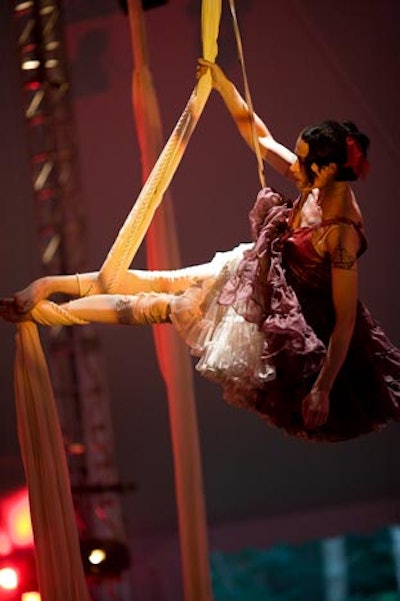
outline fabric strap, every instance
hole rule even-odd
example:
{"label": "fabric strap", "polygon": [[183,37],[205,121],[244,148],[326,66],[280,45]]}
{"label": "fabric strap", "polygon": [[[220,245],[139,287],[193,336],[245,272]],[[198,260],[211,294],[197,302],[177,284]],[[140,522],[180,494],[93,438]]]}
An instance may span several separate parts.
{"label": "fabric strap", "polygon": [[[184,110],[141,191],[105,260],[100,271],[100,284],[104,292],[111,293],[117,289],[119,280],[130,265],[146,233],[155,212],[183,156],[190,138],[200,117],[211,91],[211,75],[207,72],[197,83]],[[217,53],[217,41],[221,11],[221,0],[203,0],[202,7],[202,27],[203,49],[204,58],[211,61],[215,60]]]}

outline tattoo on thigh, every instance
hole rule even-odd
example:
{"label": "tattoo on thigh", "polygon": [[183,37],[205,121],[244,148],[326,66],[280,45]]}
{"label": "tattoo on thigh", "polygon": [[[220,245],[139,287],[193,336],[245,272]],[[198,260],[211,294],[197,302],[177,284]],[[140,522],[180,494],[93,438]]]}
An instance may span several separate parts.
{"label": "tattoo on thigh", "polygon": [[119,323],[125,325],[130,325],[134,324],[133,314],[131,304],[129,300],[125,299],[119,299],[116,303],[117,318]]}
{"label": "tattoo on thigh", "polygon": [[339,245],[333,250],[331,257],[332,266],[336,268],[343,269],[351,269],[355,266],[357,258],[354,254],[348,252],[346,249]]}

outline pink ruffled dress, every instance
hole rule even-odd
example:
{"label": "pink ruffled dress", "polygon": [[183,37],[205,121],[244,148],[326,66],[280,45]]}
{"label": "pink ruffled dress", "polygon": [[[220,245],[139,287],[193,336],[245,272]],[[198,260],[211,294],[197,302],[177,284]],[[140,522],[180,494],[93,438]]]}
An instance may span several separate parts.
{"label": "pink ruffled dress", "polygon": [[340,441],[381,429],[390,420],[400,420],[400,351],[393,345],[362,303],[358,303],[356,324],[347,357],[336,379],[330,395],[330,413],[326,425],[314,430],[305,428],[301,414],[301,402],[311,388],[321,367],[334,323],[334,312],[331,288],[331,268],[329,256],[318,255],[312,242],[317,227],[322,236],[327,229],[343,223],[358,230],[361,241],[360,255],[365,249],[366,243],[358,224],[345,219],[332,220],[292,230],[290,225],[291,209],[274,190],[268,188],[261,190],[249,217],[254,244],[243,244],[226,253],[218,253],[212,261],[215,267],[214,276],[190,288],[177,299],[172,308],[172,321],[189,346],[193,355],[200,357],[196,367],[200,374],[222,385],[224,399],[230,404],[252,410],[268,423],[281,428],[291,435],[309,440],[326,441]]}

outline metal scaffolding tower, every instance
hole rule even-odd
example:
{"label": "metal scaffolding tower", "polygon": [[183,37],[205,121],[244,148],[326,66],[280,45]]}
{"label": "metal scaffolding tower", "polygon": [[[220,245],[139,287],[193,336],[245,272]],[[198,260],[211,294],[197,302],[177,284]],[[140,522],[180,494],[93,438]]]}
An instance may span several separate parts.
{"label": "metal scaffolding tower", "polygon": [[[85,226],[83,206],[81,202],[70,85],[63,33],[61,0],[14,0],[14,11],[22,88],[23,113],[26,121],[39,252],[45,274],[71,274],[86,271]],[[123,488],[118,481],[108,395],[98,338],[93,325],[78,328],[54,327],[49,332],[48,350],[51,373],[62,424],[81,538],[125,542],[125,537],[120,501]],[[96,601],[116,600],[131,601],[128,580],[124,571],[119,577],[90,579],[92,599]]]}

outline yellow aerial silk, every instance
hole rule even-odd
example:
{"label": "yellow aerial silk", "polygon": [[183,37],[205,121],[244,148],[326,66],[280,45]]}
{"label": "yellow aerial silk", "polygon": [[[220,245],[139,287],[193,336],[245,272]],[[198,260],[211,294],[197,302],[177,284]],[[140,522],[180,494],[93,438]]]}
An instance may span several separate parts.
{"label": "yellow aerial silk", "polygon": [[[15,369],[15,383],[18,432],[30,497],[31,512],[40,589],[42,601],[86,601],[88,597],[85,579],[81,563],[79,546],[64,447],[48,371],[35,324],[30,322],[18,324]],[[117,287],[118,281],[129,266],[163,197],[177,167],[211,90],[211,79],[208,73],[199,82],[192,94],[184,111],[150,175],[108,255],[100,271],[100,287],[103,292],[111,293]],[[221,0],[202,0],[202,29],[204,57],[213,61],[217,53],[217,39],[221,10]],[[79,318],[72,318],[65,309],[44,300],[36,306],[32,313],[33,319],[40,323],[70,325],[87,323]],[[195,586],[196,575],[192,574],[192,582]]]}

